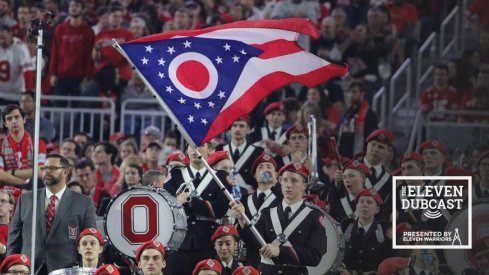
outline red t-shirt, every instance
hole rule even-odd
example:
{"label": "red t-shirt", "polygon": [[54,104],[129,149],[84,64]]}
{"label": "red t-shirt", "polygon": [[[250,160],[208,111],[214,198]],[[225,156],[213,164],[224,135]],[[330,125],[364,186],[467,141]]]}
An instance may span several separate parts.
{"label": "red t-shirt", "polygon": [[118,43],[122,43],[127,42],[134,39],[133,33],[126,29],[121,28],[114,30],[103,30],[96,36],[95,43],[96,46],[99,45],[101,46],[101,58],[100,63],[96,64],[96,71],[108,64],[112,64],[118,68],[121,79],[128,80],[131,78],[132,74],[130,67],[126,59],[113,47],[113,43],[112,39],[116,39]]}
{"label": "red t-shirt", "polygon": [[[420,102],[420,109],[423,111],[430,112],[434,110],[442,111],[458,109],[458,95],[456,91],[453,87],[449,86],[447,89],[441,90],[434,86],[433,86],[426,90],[421,93]],[[441,121],[445,119],[445,115],[438,115],[431,118],[435,121]]]}
{"label": "red t-shirt", "polygon": [[489,24],[489,1],[485,0],[475,0],[469,5],[468,10],[471,14],[478,14],[479,18],[479,23],[483,25],[488,24]]}
{"label": "red t-shirt", "polygon": [[397,6],[393,4],[391,4],[387,5],[387,9],[389,10],[389,14],[392,24],[394,24],[398,32],[402,32],[404,30],[406,23],[411,22],[411,23],[415,23],[417,19],[417,11],[415,6],[411,4],[407,3],[406,3],[401,6]]}

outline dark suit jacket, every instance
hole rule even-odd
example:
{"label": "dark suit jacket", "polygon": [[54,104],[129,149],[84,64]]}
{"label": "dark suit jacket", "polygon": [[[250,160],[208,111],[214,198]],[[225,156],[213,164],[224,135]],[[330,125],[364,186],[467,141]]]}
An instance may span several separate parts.
{"label": "dark suit jacket", "polygon": [[[37,272],[44,263],[48,272],[59,269],[64,268],[69,264],[77,261],[76,239],[78,235],[83,229],[91,227],[96,227],[95,220],[95,211],[93,202],[88,196],[73,192],[67,188],[66,189],[59,203],[51,229],[48,235],[46,233],[45,210],[45,202],[46,192],[45,187],[37,190],[38,194],[37,209],[36,244],[35,257],[36,255],[35,268]],[[33,194],[32,192],[22,194],[18,201],[13,219],[9,227],[8,251],[8,255],[22,253],[31,256],[31,249]]]}

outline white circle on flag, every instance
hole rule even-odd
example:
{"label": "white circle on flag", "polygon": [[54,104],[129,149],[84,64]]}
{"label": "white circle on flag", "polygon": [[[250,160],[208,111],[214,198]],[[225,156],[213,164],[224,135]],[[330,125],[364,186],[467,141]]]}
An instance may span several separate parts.
{"label": "white circle on flag", "polygon": [[[215,90],[217,86],[218,79],[218,75],[217,70],[211,60],[204,55],[199,53],[192,52],[188,52],[179,55],[173,59],[169,66],[169,77],[172,82],[177,89],[185,95],[192,98],[199,99],[203,99],[209,97]],[[209,74],[209,80],[206,87],[201,91],[195,91],[188,88],[183,85],[179,80],[177,76],[177,71],[178,67],[186,61],[195,61],[201,63],[207,70]]]}

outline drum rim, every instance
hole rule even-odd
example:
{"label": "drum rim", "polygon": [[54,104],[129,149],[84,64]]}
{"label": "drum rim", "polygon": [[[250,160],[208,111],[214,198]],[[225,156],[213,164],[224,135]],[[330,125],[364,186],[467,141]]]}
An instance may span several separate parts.
{"label": "drum rim", "polygon": [[[149,187],[134,185],[136,186],[132,186],[127,189],[120,192],[110,200],[109,204],[107,205],[107,209],[103,216],[104,222],[104,232],[107,239],[108,244],[111,246],[118,252],[125,256],[135,259],[135,257],[133,256],[128,255],[121,251],[115,246],[113,241],[111,239],[110,235],[108,234],[107,227],[107,219],[108,211],[116,199],[125,193],[133,190],[136,189],[144,190],[153,192],[157,194],[160,194],[161,197],[166,200],[167,199],[163,196],[153,188],[147,188]],[[165,247],[165,251],[169,251],[168,247]],[[184,230],[186,231],[189,229],[187,228]],[[169,193],[165,190],[165,192]]]}
{"label": "drum rim", "polygon": [[[446,227],[444,228],[445,230],[451,226],[453,220],[460,215],[461,212],[466,210],[468,209],[468,205],[466,206],[465,206],[458,212],[454,215],[450,221],[451,222],[448,222]],[[472,208],[474,208],[474,206],[481,204],[489,204],[489,199],[480,199],[482,200],[473,201],[472,204]],[[457,270],[453,268],[457,266],[458,265],[449,262],[448,260],[447,263],[449,269],[456,274]],[[444,249],[443,252],[445,259],[448,259],[447,254],[450,250],[451,249]]]}

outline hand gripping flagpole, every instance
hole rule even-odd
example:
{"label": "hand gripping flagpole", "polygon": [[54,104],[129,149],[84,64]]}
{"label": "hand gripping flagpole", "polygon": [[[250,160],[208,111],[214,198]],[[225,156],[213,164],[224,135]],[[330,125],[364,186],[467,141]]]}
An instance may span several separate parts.
{"label": "hand gripping flagpole", "polygon": [[33,168],[32,177],[33,182],[32,187],[33,198],[32,217],[31,254],[31,274],[33,275],[37,273],[35,266],[36,257],[36,241],[37,233],[36,235],[37,219],[37,209],[38,191],[37,193],[38,183],[39,142],[40,122],[41,96],[42,57],[43,41],[43,25],[49,25],[52,21],[52,13],[48,11],[40,10],[44,12],[41,18],[36,18],[32,19],[29,31],[30,34],[37,37],[36,54],[36,72],[35,103],[34,132],[32,136],[34,140],[33,160]]}
{"label": "hand gripping flagpole", "polygon": [[[113,38],[113,47],[121,53],[131,65],[132,67],[137,73],[147,88],[151,91],[162,107],[169,116],[172,121],[176,124],[179,130],[185,139],[192,147],[207,169],[213,178],[217,183],[219,185],[220,189],[230,201],[237,202],[225,187],[224,185],[205,159],[201,155],[199,151],[197,146],[190,137],[186,130],[179,121],[170,110],[164,101],[160,98],[158,94],[136,67],[132,62],[125,52],[120,46],[118,42]],[[246,224],[250,225],[250,229],[253,234],[260,244],[262,246],[267,244],[256,228],[251,222],[244,212],[241,214]]]}

